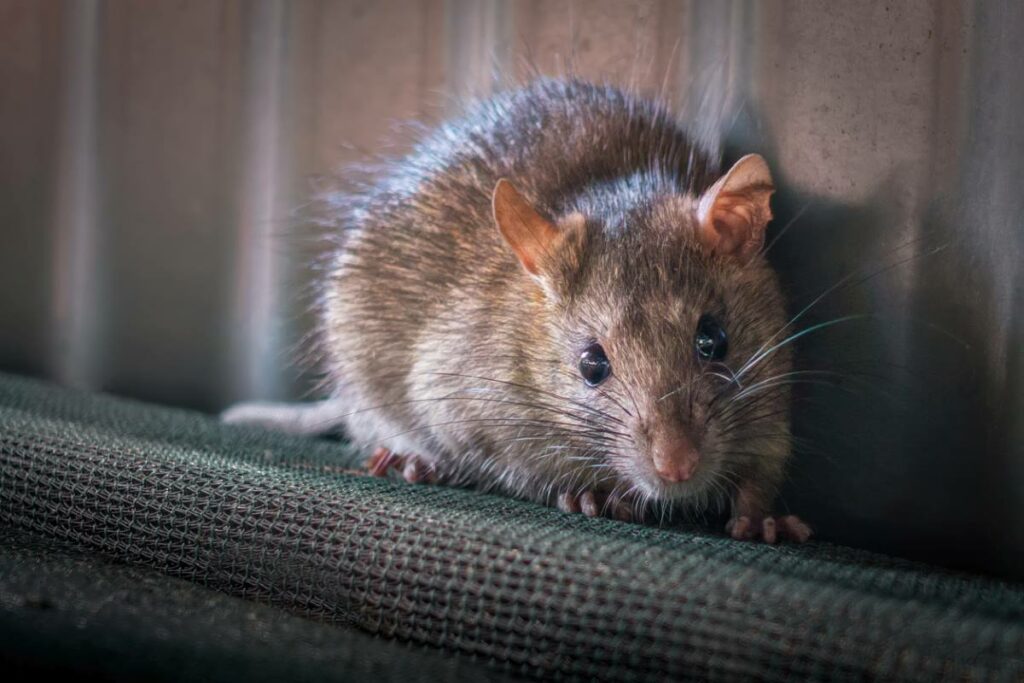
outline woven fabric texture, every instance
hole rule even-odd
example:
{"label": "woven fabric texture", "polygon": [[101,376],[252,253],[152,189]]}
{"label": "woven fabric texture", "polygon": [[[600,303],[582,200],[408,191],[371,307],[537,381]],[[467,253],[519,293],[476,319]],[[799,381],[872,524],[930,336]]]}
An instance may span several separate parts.
{"label": "woven fabric texture", "polygon": [[280,683],[362,682],[385,683],[478,683],[482,681],[517,681],[523,678],[499,674],[468,657],[453,657],[435,648],[375,637],[359,630],[319,622],[225,594],[142,567],[118,564],[93,553],[82,553],[47,540],[0,526],[0,669],[6,682],[45,680],[166,683]]}
{"label": "woven fabric texture", "polygon": [[1024,587],[935,569],[823,543],[775,547],[735,542],[717,535],[588,519],[513,500],[438,486],[413,486],[360,476],[351,470],[354,455],[339,443],[300,439],[223,425],[203,415],[64,390],[29,380],[0,375],[0,523],[302,614],[469,655],[506,671],[541,676],[644,681],[655,677],[783,680],[796,676],[843,680],[871,678],[1019,680],[1024,677]]}

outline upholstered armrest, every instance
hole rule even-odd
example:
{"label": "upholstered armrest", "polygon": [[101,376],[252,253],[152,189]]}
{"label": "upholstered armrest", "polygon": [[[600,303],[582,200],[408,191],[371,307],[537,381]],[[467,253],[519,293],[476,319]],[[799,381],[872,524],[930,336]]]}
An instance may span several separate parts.
{"label": "upholstered armrest", "polygon": [[223,425],[203,415],[61,389],[16,377],[0,376],[0,523],[9,528],[308,616],[463,654],[513,673],[640,680],[659,675],[706,677],[762,676],[965,678],[1024,678],[1024,587],[949,572],[822,543],[770,546],[734,542],[722,536],[584,518],[505,498],[438,486],[414,486],[365,477],[351,471],[354,456],[342,443],[299,439]]}

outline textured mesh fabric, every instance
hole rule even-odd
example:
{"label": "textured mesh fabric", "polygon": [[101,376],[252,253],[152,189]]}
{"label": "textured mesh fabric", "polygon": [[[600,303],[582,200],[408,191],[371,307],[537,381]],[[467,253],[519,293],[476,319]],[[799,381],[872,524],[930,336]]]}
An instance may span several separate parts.
{"label": "textured mesh fabric", "polygon": [[353,454],[337,443],[299,439],[222,425],[202,415],[63,390],[28,380],[0,376],[0,523],[225,591],[333,622],[355,625],[371,632],[469,654],[511,672],[636,681],[659,675],[722,679],[755,676],[769,680],[805,676],[834,679],[967,677],[1018,680],[1024,677],[1024,587],[951,573],[823,543],[777,547],[740,543],[711,534],[653,528],[574,516],[519,501],[437,486],[411,486],[352,474]]}
{"label": "textured mesh fabric", "polygon": [[0,670],[5,681],[116,681],[234,683],[348,681],[382,683],[478,683],[482,680],[523,680],[509,675],[498,674],[468,657],[454,657],[434,648],[375,637],[353,628],[344,628],[289,614],[280,609],[220,593],[188,581],[171,578],[150,569],[113,563],[96,554],[76,552],[53,542],[0,526]]}

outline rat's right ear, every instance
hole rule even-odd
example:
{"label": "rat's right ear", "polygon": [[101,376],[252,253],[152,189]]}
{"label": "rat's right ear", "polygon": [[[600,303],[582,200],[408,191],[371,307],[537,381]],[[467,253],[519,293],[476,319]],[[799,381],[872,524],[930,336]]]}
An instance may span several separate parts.
{"label": "rat's right ear", "polygon": [[732,256],[743,262],[749,261],[763,247],[766,227],[772,216],[769,200],[775,190],[768,164],[760,155],[750,154],[737,161],[732,168],[700,197],[697,208],[698,238],[707,249],[716,254]]}
{"label": "rat's right ear", "polygon": [[544,256],[550,253],[560,234],[556,225],[539,214],[508,180],[500,178],[495,187],[492,199],[493,215],[498,230],[509,245],[526,271],[535,277],[540,276],[540,262]]}

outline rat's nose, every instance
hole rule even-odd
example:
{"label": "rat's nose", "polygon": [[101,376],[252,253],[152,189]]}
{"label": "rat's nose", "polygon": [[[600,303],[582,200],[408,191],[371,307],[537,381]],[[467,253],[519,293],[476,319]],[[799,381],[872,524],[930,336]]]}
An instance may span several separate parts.
{"label": "rat's nose", "polygon": [[693,442],[682,430],[661,434],[655,437],[652,444],[652,458],[655,470],[660,477],[669,482],[680,482],[689,480],[693,475],[699,462],[699,453]]}

